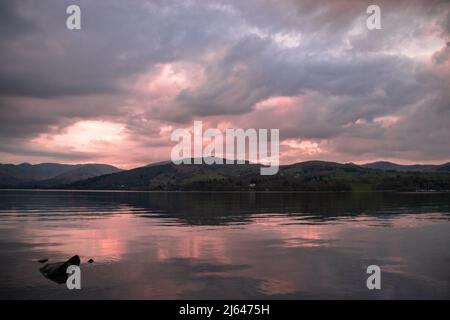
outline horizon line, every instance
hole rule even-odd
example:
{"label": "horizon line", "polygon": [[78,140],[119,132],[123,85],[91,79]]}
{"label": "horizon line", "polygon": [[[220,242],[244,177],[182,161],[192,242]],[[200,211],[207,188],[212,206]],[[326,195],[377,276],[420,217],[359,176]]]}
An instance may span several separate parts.
{"label": "horizon line", "polygon": [[[278,165],[281,166],[279,167],[292,165],[309,162],[324,162],[342,164],[352,164],[356,165],[361,166],[378,163],[388,163],[396,165],[407,166],[439,166],[444,165],[450,163],[450,160],[439,163],[404,163],[396,162],[385,160],[379,160],[364,162],[355,162],[351,161],[345,162],[341,162],[328,160],[314,159],[310,160],[305,160],[296,162],[292,162]],[[139,166],[131,167],[128,169],[124,169],[118,166],[112,164],[106,163],[97,162],[75,163],[51,162],[29,163],[31,162],[4,163],[0,162],[0,165],[13,165],[17,166],[24,165],[29,165],[33,166],[46,164],[69,165],[73,166],[82,165],[105,165],[112,166],[118,169],[126,171],[148,166],[171,162],[171,160],[162,160],[144,164]],[[246,159],[246,164],[263,165],[260,163],[252,163]],[[227,158],[215,157],[211,157],[220,159],[227,160]],[[189,159],[195,159],[193,156]],[[238,159],[234,159],[233,161],[238,161]],[[225,163],[223,165],[231,165]]]}

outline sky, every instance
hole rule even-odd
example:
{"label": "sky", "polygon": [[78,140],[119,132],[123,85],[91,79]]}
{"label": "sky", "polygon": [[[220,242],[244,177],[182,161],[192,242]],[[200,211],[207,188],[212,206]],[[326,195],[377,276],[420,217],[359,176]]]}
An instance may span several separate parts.
{"label": "sky", "polygon": [[[1,0],[0,8],[0,163],[45,162],[76,163],[107,163],[127,169],[169,159],[173,143],[169,137],[176,128],[191,128],[195,120],[203,121],[205,128],[280,128],[280,161],[285,164],[315,159],[342,162],[363,163],[382,159],[403,163],[442,163],[450,161],[450,3],[444,0],[309,0],[149,1],[97,0]],[[81,30],[68,30],[66,8],[73,3],[81,7]],[[371,3],[381,7],[381,30],[368,30],[366,9]]]}

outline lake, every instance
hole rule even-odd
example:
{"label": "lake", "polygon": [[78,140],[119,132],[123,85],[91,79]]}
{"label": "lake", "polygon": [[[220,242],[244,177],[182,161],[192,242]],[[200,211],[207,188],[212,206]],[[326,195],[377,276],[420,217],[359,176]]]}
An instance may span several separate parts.
{"label": "lake", "polygon": [[[0,299],[318,299],[450,299],[450,193],[177,193],[54,191],[0,191]],[[66,260],[77,253],[81,258],[81,290],[68,290],[65,285],[52,282],[41,274],[39,259],[48,259],[53,262]],[[378,265],[381,269],[381,290],[368,290],[366,285],[368,265]],[[91,257],[95,263],[86,263]]]}

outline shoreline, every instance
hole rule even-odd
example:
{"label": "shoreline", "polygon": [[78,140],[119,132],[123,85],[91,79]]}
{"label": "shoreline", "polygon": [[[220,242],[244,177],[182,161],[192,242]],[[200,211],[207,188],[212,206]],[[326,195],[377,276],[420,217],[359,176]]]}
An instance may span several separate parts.
{"label": "shoreline", "polygon": [[171,190],[132,190],[110,189],[0,189],[0,192],[5,191],[10,192],[14,191],[37,192],[78,192],[119,193],[121,192],[126,193],[203,193],[207,194],[216,193],[340,193],[344,194],[367,193],[387,193],[410,194],[450,194],[450,190],[432,191],[407,191],[385,190],[356,191],[297,191],[293,190],[281,191],[274,191],[266,190],[268,191],[238,190],[234,191],[196,190],[181,190],[177,191]]}

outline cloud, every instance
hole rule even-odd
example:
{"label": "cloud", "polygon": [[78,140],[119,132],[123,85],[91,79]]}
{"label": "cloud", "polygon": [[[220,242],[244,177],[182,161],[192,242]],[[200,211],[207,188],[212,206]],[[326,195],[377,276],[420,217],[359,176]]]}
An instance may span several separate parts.
{"label": "cloud", "polygon": [[[70,31],[65,28],[66,8],[72,0],[15,1],[5,0],[0,5],[0,149],[3,159],[20,162],[29,161],[27,157],[47,161],[75,161],[96,159],[129,167],[169,158],[171,143],[166,128],[191,127],[193,119],[202,120],[210,127],[279,128],[284,141],[282,158],[290,162],[317,157],[341,161],[359,161],[386,158],[402,161],[445,161],[450,159],[449,96],[450,74],[449,42],[450,10],[444,0],[378,1],[382,11],[382,30],[369,31],[365,26],[366,11],[369,1],[257,0],[240,1],[135,1],[130,5],[118,0],[78,1],[82,11],[82,31]],[[74,149],[73,140],[80,135],[72,128],[88,123],[113,123],[123,128],[122,136],[112,147],[84,136],[78,146],[94,144],[95,148]],[[41,142],[41,150],[32,144]]]}

